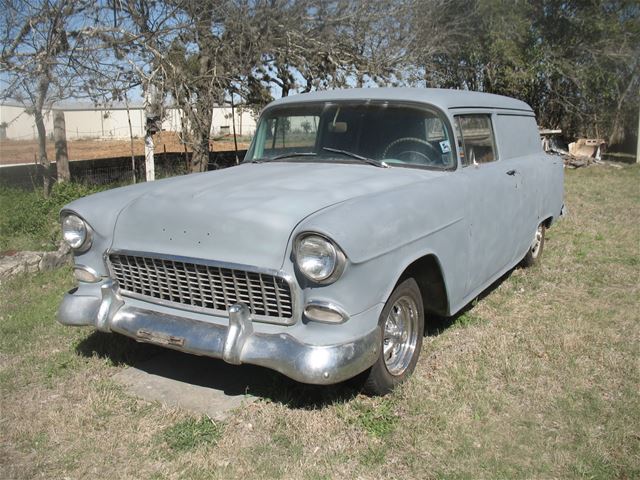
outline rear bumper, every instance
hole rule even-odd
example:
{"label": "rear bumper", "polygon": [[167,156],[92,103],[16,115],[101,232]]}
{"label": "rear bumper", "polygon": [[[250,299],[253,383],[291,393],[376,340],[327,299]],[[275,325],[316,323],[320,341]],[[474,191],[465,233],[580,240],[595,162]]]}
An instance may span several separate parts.
{"label": "rear bumper", "polygon": [[58,321],[65,325],[91,325],[103,331],[120,333],[142,342],[147,342],[190,353],[222,359],[228,363],[237,364],[247,363],[273,369],[297,381],[314,384],[333,384],[353,377],[373,364],[377,358],[381,341],[379,328],[375,328],[362,336],[344,343],[328,345],[313,345],[301,342],[287,333],[268,334],[254,331],[252,319],[246,306],[238,304],[230,308],[228,325],[220,325],[162,313],[126,305],[116,292],[111,281],[106,281],[101,288],[101,297],[78,294],[73,290],[65,295],[58,311]]}

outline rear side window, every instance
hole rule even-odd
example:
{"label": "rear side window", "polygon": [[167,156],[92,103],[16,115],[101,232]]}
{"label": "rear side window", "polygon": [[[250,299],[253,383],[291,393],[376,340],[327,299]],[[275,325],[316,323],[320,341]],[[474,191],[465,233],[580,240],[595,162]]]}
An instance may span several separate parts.
{"label": "rear side window", "polygon": [[532,116],[508,115],[498,114],[496,117],[496,129],[499,133],[498,138],[498,142],[502,159],[513,158],[542,153],[541,141],[535,118]]}
{"label": "rear side window", "polygon": [[473,114],[471,115],[463,115],[457,116],[455,122],[458,136],[462,144],[460,149],[462,156],[462,162],[463,166],[474,165],[491,162],[497,160],[494,135],[491,120],[491,116],[487,114]]}

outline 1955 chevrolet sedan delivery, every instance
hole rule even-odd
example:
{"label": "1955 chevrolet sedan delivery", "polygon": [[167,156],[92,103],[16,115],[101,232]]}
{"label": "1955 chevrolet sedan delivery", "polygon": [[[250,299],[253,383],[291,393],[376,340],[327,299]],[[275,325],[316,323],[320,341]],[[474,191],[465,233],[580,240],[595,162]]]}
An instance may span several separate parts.
{"label": "1955 chevrolet sedan delivery", "polygon": [[563,208],[563,167],[560,160],[543,153],[534,114],[528,105],[512,98],[472,92],[432,89],[379,89],[332,90],[294,96],[273,102],[262,112],[253,142],[240,166],[116,189],[73,201],[60,212],[64,237],[74,251],[77,287],[65,295],[59,310],[59,322],[68,325],[84,325],[195,354],[219,358],[233,364],[249,363],[264,366],[306,383],[331,384],[362,374],[366,391],[384,395],[413,372],[421,349],[426,315],[453,315],[514,266],[535,264],[542,252],[545,232],[560,215]]}

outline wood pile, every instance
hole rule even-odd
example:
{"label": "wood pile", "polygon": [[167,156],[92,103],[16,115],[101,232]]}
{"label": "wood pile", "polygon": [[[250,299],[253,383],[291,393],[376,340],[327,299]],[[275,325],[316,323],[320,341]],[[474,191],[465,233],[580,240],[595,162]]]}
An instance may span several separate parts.
{"label": "wood pile", "polygon": [[563,154],[562,156],[564,164],[567,168],[579,168],[592,165],[593,164],[601,164],[602,161],[592,157],[584,156],[576,156],[568,154]]}

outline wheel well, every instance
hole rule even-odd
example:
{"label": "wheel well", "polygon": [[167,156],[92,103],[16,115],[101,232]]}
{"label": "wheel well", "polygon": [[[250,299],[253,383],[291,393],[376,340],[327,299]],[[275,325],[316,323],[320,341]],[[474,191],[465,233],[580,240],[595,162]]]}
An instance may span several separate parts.
{"label": "wheel well", "polygon": [[416,280],[421,292],[425,312],[434,313],[438,315],[447,315],[448,307],[448,298],[440,265],[435,255],[430,254],[416,260],[405,269],[398,282],[398,284],[406,278],[412,277]]}
{"label": "wheel well", "polygon": [[550,228],[550,227],[553,223],[554,222],[554,218],[551,216],[550,216],[542,222],[545,226],[546,229]]}

